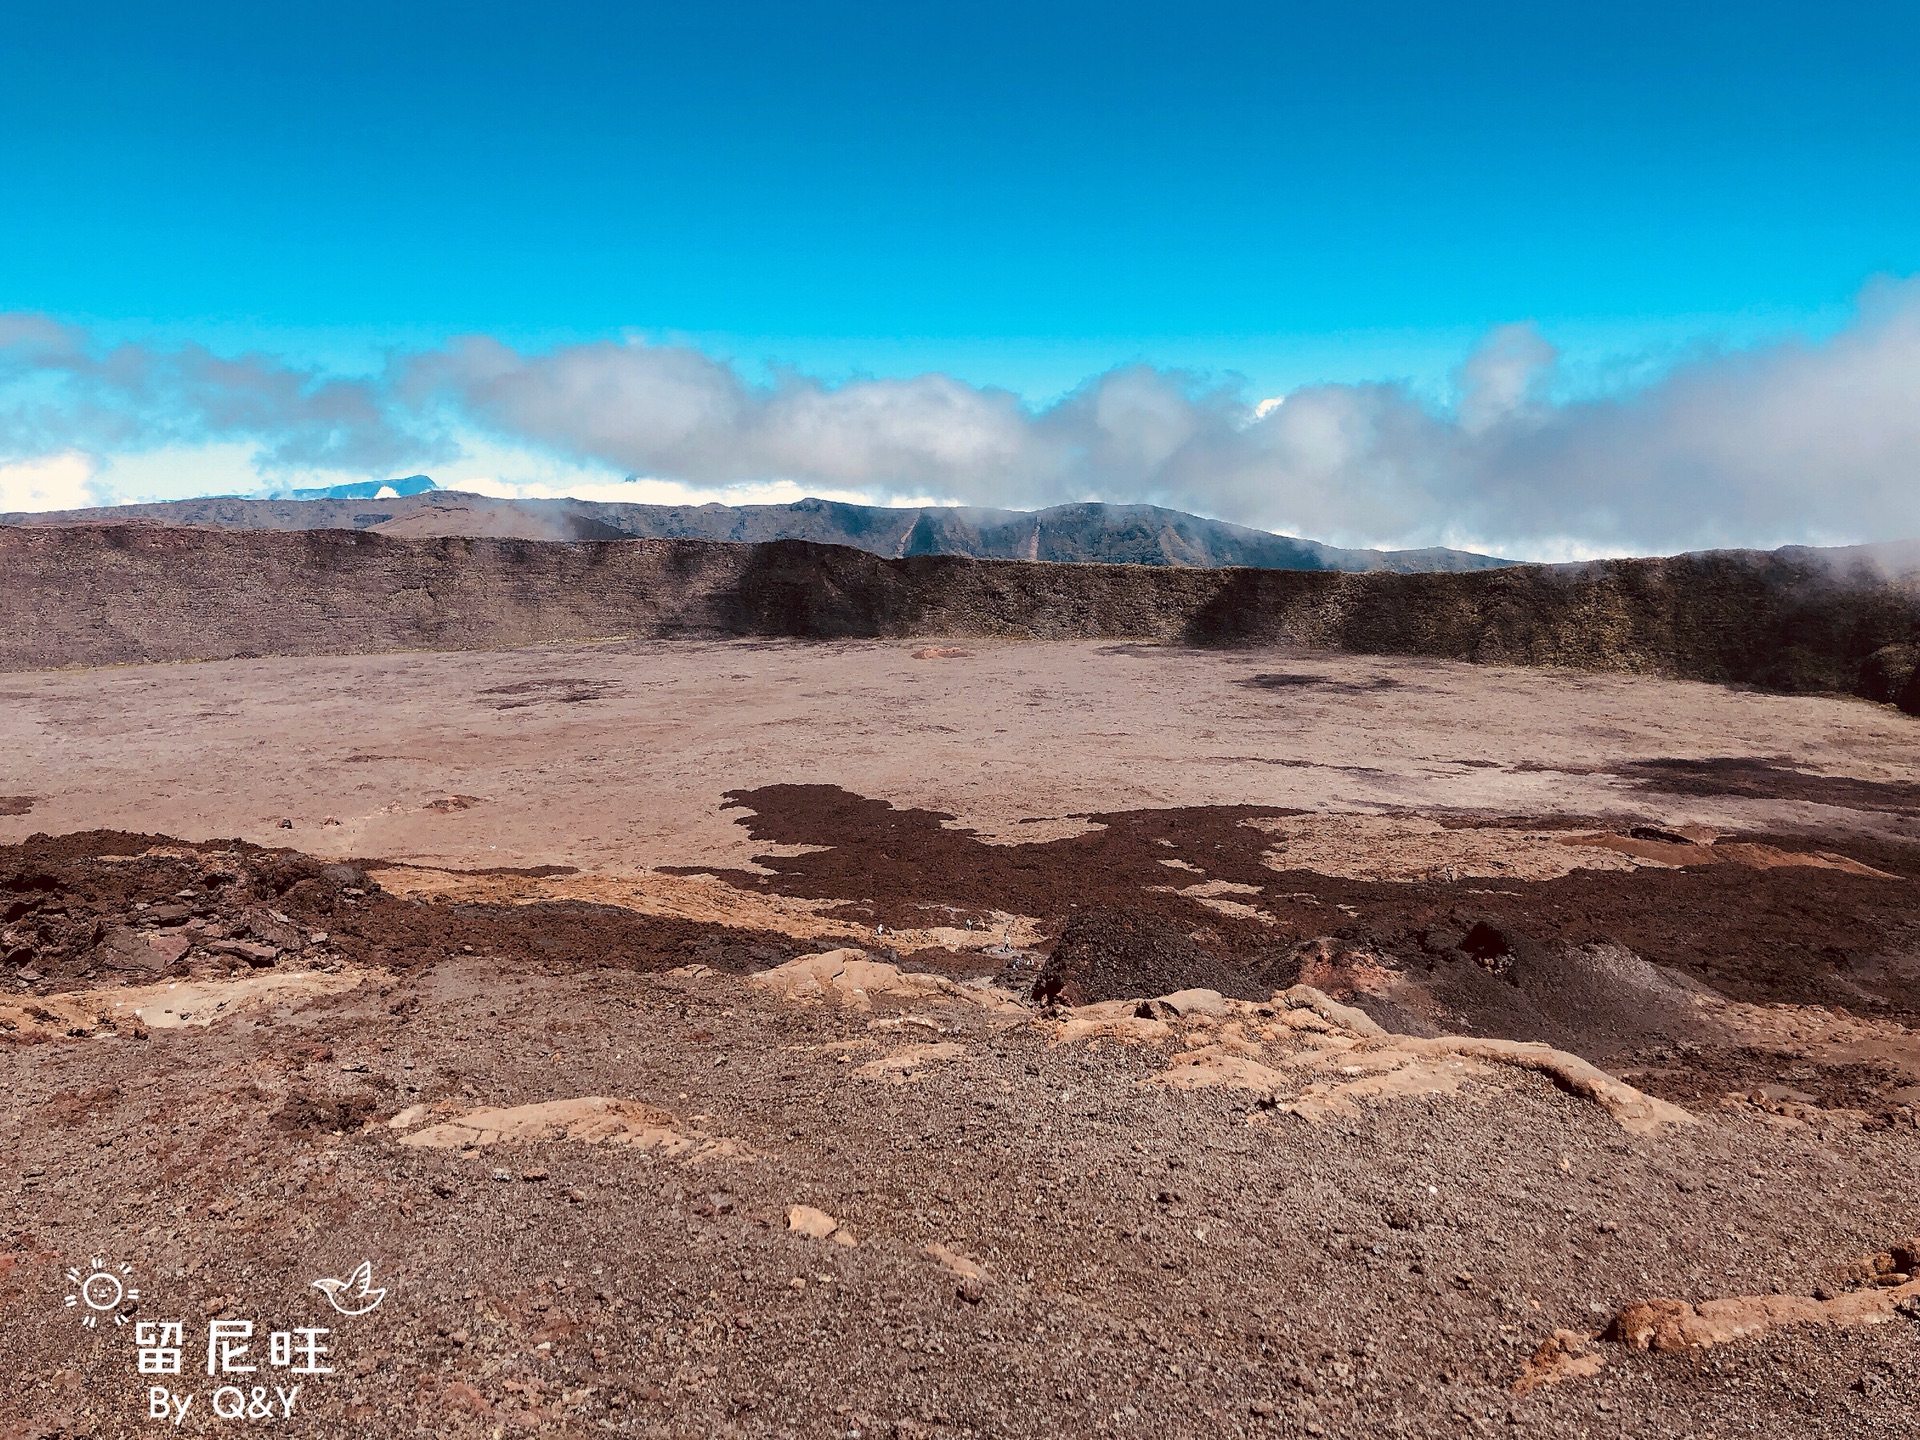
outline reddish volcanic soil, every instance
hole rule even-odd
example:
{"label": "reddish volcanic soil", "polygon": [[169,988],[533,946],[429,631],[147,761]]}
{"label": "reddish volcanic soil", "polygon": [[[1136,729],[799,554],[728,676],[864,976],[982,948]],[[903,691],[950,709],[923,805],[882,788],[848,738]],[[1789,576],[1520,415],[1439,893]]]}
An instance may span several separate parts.
{"label": "reddish volcanic soil", "polygon": [[[1920,776],[1910,720],[1854,701],[1768,697],[1669,682],[1388,661],[968,642],[962,646],[692,645],[242,662],[6,676],[0,812],[0,1146],[8,1156],[0,1228],[0,1437],[149,1434],[831,1436],[1911,1435],[1920,1394]],[[252,1321],[249,1350],[208,1374],[209,1327]],[[324,1330],[324,1374],[269,1338]],[[179,1322],[179,1373],[139,1368],[165,1345],[164,1323]]]}

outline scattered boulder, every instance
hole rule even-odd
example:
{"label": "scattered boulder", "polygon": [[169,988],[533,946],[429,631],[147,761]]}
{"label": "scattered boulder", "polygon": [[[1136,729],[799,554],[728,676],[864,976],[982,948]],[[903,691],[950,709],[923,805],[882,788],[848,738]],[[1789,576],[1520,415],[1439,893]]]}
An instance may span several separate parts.
{"label": "scattered boulder", "polygon": [[846,1248],[854,1248],[858,1243],[854,1236],[833,1216],[815,1207],[804,1205],[788,1206],[785,1225],[789,1232],[808,1239],[831,1242]]}
{"label": "scattered boulder", "polygon": [[207,947],[210,953],[242,960],[252,967],[262,968],[274,965],[278,959],[281,952],[279,947],[267,944],[233,939],[211,941]]}
{"label": "scattered boulder", "polygon": [[1535,1351],[1514,1388],[1515,1394],[1524,1395],[1536,1389],[1553,1386],[1572,1378],[1589,1378],[1598,1373],[1605,1363],[1604,1356],[1591,1348],[1595,1336],[1565,1329],[1556,1329]]}
{"label": "scattered boulder", "polygon": [[1896,1286],[1920,1277],[1920,1234],[1850,1266],[1845,1276],[1846,1280],[1856,1286]]}
{"label": "scattered boulder", "polygon": [[943,1244],[933,1243],[926,1246],[924,1253],[955,1276],[957,1297],[968,1304],[977,1304],[984,1298],[990,1276],[981,1264],[962,1253]]}

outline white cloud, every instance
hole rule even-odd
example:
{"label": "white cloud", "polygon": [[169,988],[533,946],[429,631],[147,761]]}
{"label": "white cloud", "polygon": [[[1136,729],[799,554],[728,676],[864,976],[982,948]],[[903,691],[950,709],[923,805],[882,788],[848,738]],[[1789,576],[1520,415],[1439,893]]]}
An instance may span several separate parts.
{"label": "white cloud", "polygon": [[1558,356],[1553,347],[1531,325],[1517,324],[1498,327],[1489,333],[1458,371],[1458,417],[1461,428],[1469,435],[1480,435],[1496,426],[1542,410],[1547,402],[1545,388],[1551,381]]}
{"label": "white cloud", "polygon": [[[97,456],[96,488],[117,503],[161,501],[211,495],[245,495],[257,492],[262,484],[258,445],[228,441],[211,443],[173,443],[149,449],[131,450]],[[339,479],[366,479],[357,472],[340,475]],[[305,473],[286,483],[309,483]],[[338,483],[331,474],[313,483]]]}
{"label": "white cloud", "polygon": [[[499,498],[574,498],[601,502],[685,506],[713,503],[732,505],[789,503],[808,497],[871,504],[876,498],[874,491],[802,485],[790,480],[756,481],[717,485],[694,484],[668,477],[630,475],[605,464],[573,461],[545,451],[481,436],[467,435],[459,458],[436,468],[435,477],[441,487]],[[888,496],[887,504],[928,505],[943,503],[937,496]]]}
{"label": "white cloud", "polygon": [[1081,499],[1149,501],[1346,544],[1466,544],[1526,556],[1666,550],[1708,545],[1857,540],[1920,532],[1920,286],[1870,291],[1854,324],[1823,344],[1789,343],[1691,359],[1649,385],[1597,399],[1555,404],[1556,353],[1531,326],[1499,327],[1459,367],[1454,407],[1440,410],[1400,383],[1313,385],[1256,405],[1194,376],[1137,366],[1108,371],[1046,408],[939,376],[855,381],[834,389],[797,375],[758,388],[712,357],[673,347],[603,344],[530,355],[475,341],[416,360],[407,382],[468,423],[638,472],[713,486],[774,480],[888,497],[930,493],[966,503],[1029,506]]}
{"label": "white cloud", "polygon": [[396,409],[381,380],[330,376],[258,354],[223,357],[194,344],[167,350],[134,343],[97,347],[83,330],[31,315],[0,315],[0,459],[73,450],[99,455],[226,442],[246,443],[263,470],[374,469],[451,453],[444,438],[422,417]]}
{"label": "white cloud", "polygon": [[630,473],[667,475],[693,484],[724,485],[790,480],[806,485],[887,491],[930,477],[977,482],[1017,475],[1032,440],[1031,417],[1010,392],[977,389],[942,375],[854,382],[834,389],[798,375],[764,387],[750,385],[729,366],[689,347],[597,343],[526,356],[488,339],[470,339],[405,363],[399,390],[423,408],[453,414],[506,440],[539,444],[577,460],[610,464]]}
{"label": "white cloud", "polygon": [[719,487],[694,486],[675,480],[641,476],[567,484],[507,480],[496,477],[478,476],[448,483],[442,487],[503,499],[538,498],[569,498],[599,502],[671,506],[791,504],[807,497],[856,504],[882,503],[907,506],[931,506],[957,503],[933,496],[877,496],[871,491],[804,487],[790,480]]}
{"label": "white cloud", "polygon": [[1830,338],[1697,355],[1630,389],[1569,402],[1555,350],[1531,326],[1498,327],[1458,368],[1453,404],[1440,406],[1399,382],[1315,385],[1253,402],[1233,385],[1138,364],[1108,371],[1045,406],[939,374],[828,383],[790,372],[753,384],[732,365],[686,346],[604,342],[525,353],[484,337],[395,357],[382,375],[344,380],[261,356],[224,359],[195,348],[93,347],[85,333],[31,317],[0,317],[0,461],[80,453],[95,457],[94,490],[155,483],[149,457],[210,448],[257,477],[387,478],[425,468],[444,484],[502,495],[562,495],[684,504],[822,497],[1031,507],[1071,500],[1148,501],[1343,544],[1457,544],[1539,559],[1738,544],[1821,543],[1920,535],[1920,284],[1870,288],[1852,322]]}
{"label": "white cloud", "polygon": [[90,458],[82,454],[67,453],[8,464],[0,464],[0,512],[36,512],[84,508],[101,502],[91,484],[95,467]]}

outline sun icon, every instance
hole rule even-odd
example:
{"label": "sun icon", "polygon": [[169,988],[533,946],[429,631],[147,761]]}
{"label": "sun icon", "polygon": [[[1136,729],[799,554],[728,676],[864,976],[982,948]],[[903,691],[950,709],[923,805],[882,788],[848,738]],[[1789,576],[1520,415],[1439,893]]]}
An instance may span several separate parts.
{"label": "sun icon", "polygon": [[78,1288],[65,1298],[66,1307],[83,1309],[80,1322],[84,1328],[96,1328],[100,1315],[111,1312],[116,1325],[125,1326],[129,1316],[119,1308],[125,1303],[139,1300],[139,1291],[128,1283],[132,1267],[124,1262],[112,1269],[105,1259],[93,1257],[90,1272],[83,1274],[77,1267],[68,1269],[67,1279]]}

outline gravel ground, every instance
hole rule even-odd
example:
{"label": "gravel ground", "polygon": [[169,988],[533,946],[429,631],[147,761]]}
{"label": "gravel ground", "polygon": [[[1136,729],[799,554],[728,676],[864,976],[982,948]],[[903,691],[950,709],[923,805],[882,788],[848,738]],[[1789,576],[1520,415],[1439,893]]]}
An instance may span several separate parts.
{"label": "gravel ground", "polygon": [[[593,965],[416,931],[358,989],[134,1037],[0,1046],[10,1170],[0,1216],[0,1408],[7,1436],[227,1433],[204,1362],[211,1321],[254,1320],[253,1360],[267,1332],[326,1326],[333,1374],[308,1376],[278,1433],[352,1436],[557,1434],[718,1435],[1911,1435],[1920,1405],[1920,1323],[1787,1330],[1693,1355],[1638,1354],[1600,1341],[1600,1373],[1517,1395],[1529,1354],[1557,1328],[1594,1332],[1632,1300],[1844,1289],[1847,1265],[1919,1230],[1920,1129],[1705,1110],[1700,1126],[1641,1137],[1536,1075],[1507,1071],[1450,1095],[1384,1101],[1320,1126],[1264,1112],[1249,1095],[1141,1085],[1166,1059],[1154,1046],[1060,1045],[1033,1015],[876,998],[870,1010],[794,1005],[668,950],[627,963],[621,929]],[[733,1143],[682,1153],[565,1141],[414,1149],[386,1118],[417,1103],[451,1111],[607,1095],[655,1105],[685,1134]],[[98,1257],[141,1291],[125,1327],[64,1302]],[[178,1319],[185,1329],[181,1376],[137,1374],[137,1324]],[[960,1047],[904,1084],[860,1072],[904,1035]],[[367,1262],[386,1298],[368,1314],[341,1316],[310,1283]],[[822,1210],[851,1244],[790,1231],[791,1206]],[[294,902],[345,906],[345,878],[308,875]],[[178,1425],[148,1415],[152,1384],[196,1397]],[[240,1395],[265,1378],[268,1407],[288,1372],[262,1363]]]}

